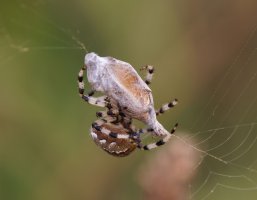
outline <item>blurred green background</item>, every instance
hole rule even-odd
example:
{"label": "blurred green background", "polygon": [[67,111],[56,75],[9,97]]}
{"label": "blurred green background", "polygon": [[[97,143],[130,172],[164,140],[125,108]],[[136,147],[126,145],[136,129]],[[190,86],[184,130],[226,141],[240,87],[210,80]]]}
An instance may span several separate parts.
{"label": "blurred green background", "polygon": [[[193,186],[194,191],[200,190],[194,195],[194,199],[256,199],[257,195],[256,184],[257,176],[255,171],[246,169],[250,166],[254,170],[256,157],[256,124],[248,125],[257,122],[256,94],[257,34],[255,27],[257,23],[257,2],[253,0],[228,0],[224,1],[184,0],[137,1],[99,0],[50,1],[46,0],[15,0],[1,1],[0,14],[0,200],[87,199],[124,200],[142,198],[142,192],[136,181],[138,169],[147,157],[153,156],[154,152],[136,152],[125,158],[115,158],[108,155],[95,145],[89,135],[90,124],[96,119],[95,112],[99,109],[82,102],[77,93],[77,74],[83,64],[85,52],[83,46],[89,51],[93,51],[103,56],[111,56],[128,62],[138,69],[146,64],[155,65],[156,71],[152,87],[156,107],[176,97],[181,103],[173,110],[159,119],[168,130],[178,121],[181,129],[192,133],[203,133],[198,135],[205,146],[218,147],[211,153],[220,158],[233,150],[232,158],[243,153],[242,158],[225,165],[208,156],[200,166],[198,176]],[[225,184],[234,187],[219,187],[211,194],[211,190],[218,184]],[[225,175],[207,178],[211,171]],[[206,131],[214,128],[218,134]],[[228,176],[240,176],[236,180]],[[252,178],[249,182],[243,177]],[[250,145],[249,151],[245,152]]]}

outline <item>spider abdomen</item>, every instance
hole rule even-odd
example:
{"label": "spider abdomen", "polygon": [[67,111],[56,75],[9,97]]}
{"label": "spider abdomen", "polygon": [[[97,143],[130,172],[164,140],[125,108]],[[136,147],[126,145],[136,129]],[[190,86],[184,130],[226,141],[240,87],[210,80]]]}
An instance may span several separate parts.
{"label": "spider abdomen", "polygon": [[[90,133],[95,143],[104,150],[108,153],[114,156],[123,157],[128,155],[132,152],[137,148],[137,144],[132,140],[134,139],[127,138],[123,139],[119,138],[115,138],[105,134],[98,129],[92,127]],[[101,128],[104,128],[108,130],[113,133],[117,133],[120,135],[128,135],[128,130],[110,123],[106,123],[102,125],[101,124]]]}

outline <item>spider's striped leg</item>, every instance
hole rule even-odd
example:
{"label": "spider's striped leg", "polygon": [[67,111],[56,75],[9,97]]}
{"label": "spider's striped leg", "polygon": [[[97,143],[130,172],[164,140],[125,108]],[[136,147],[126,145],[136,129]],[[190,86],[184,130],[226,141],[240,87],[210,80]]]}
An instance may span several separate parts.
{"label": "spider's striped leg", "polygon": [[119,114],[118,110],[114,109],[109,109],[105,111],[100,111],[96,112],[96,116],[99,118],[105,118],[109,116],[113,117],[117,117]]}
{"label": "spider's striped leg", "polygon": [[85,65],[84,68],[83,66],[79,72],[78,76],[78,80],[79,96],[84,100],[90,104],[95,105],[101,107],[110,107],[110,103],[108,102],[108,98],[105,96],[97,97],[93,97],[95,91],[93,90],[86,94],[84,94],[85,90],[84,89],[84,84],[85,86],[83,79],[84,71],[86,70]]}
{"label": "spider's striped leg", "polygon": [[142,147],[140,146],[137,147],[140,148],[142,150],[150,150],[158,147],[162,145],[163,145],[169,141],[172,135],[176,130],[178,126],[178,124],[176,123],[172,130],[171,130],[169,135],[166,136],[162,139],[154,143],[149,144]]}
{"label": "spider's striped leg", "polygon": [[97,120],[93,123],[92,124],[92,129],[96,129],[94,130],[99,131],[104,134],[112,138],[125,139],[129,139],[129,138],[131,139],[135,137],[134,134],[121,134],[114,132],[112,132],[112,131],[108,129],[103,126],[102,125],[106,123],[110,123],[114,121],[115,120],[116,120],[115,118],[107,116],[108,117],[106,117],[102,119]]}
{"label": "spider's striped leg", "polygon": [[[172,108],[176,105],[177,105],[178,101],[179,100],[175,99],[174,100],[168,103],[164,104],[161,108],[156,110],[156,115],[158,116],[162,114],[168,110]],[[142,128],[144,129],[139,129],[138,133],[139,131],[139,135],[140,134],[151,132],[155,131],[151,128]]]}
{"label": "spider's striped leg", "polygon": [[123,127],[127,129],[131,129],[132,131],[132,118],[124,114],[120,108],[119,109],[115,107],[120,107],[116,105],[111,104],[113,103],[110,104],[114,107],[108,109],[107,111],[100,111],[96,112],[96,116],[99,118],[104,118],[108,116],[115,117],[116,117],[116,121],[112,122],[113,123],[118,123],[123,126]]}
{"label": "spider's striped leg", "polygon": [[136,126],[132,125],[132,118],[125,116],[126,117],[122,117],[121,122],[124,128],[125,127],[127,129],[129,129],[135,131],[135,127]]}
{"label": "spider's striped leg", "polygon": [[150,84],[153,77],[154,71],[154,67],[149,65],[145,65],[147,66],[141,68],[140,70],[147,70],[146,79],[145,77],[145,82],[148,86]]}
{"label": "spider's striped leg", "polygon": [[[84,72],[86,69],[86,68],[84,65],[80,70],[78,74],[78,81],[79,95],[82,97],[84,94],[84,85],[85,85],[83,80]],[[92,91],[88,93],[87,96],[92,96],[94,95],[94,91]]]}
{"label": "spider's striped leg", "polygon": [[97,97],[93,97],[88,95],[80,94],[81,98],[85,101],[92,105],[95,105],[101,107],[105,107],[110,108],[112,107],[110,103],[106,100],[106,96]]}
{"label": "spider's striped leg", "polygon": [[140,129],[139,128],[138,133],[141,134],[152,132],[155,131],[151,128],[142,128],[144,129]]}
{"label": "spider's striped leg", "polygon": [[166,111],[172,108],[176,105],[177,105],[178,101],[179,100],[175,99],[174,100],[168,103],[164,104],[161,108],[156,110],[156,114],[157,116],[164,113]]}
{"label": "spider's striped leg", "polygon": [[[124,125],[125,128],[127,124],[128,125],[132,124],[131,123],[130,120],[131,122],[130,118],[128,119],[127,119],[128,117],[126,116],[117,109],[114,107],[110,108],[107,109],[109,110],[101,111],[96,112],[96,116],[99,118],[105,118],[109,116],[114,118],[112,119],[116,118],[116,120],[111,122],[114,124],[119,124],[117,123]],[[112,103],[111,106],[113,106]]]}
{"label": "spider's striped leg", "polygon": [[119,112],[120,122],[123,126],[123,127],[127,129],[134,130],[133,127],[132,122],[132,118],[124,114],[120,108],[119,107]]}

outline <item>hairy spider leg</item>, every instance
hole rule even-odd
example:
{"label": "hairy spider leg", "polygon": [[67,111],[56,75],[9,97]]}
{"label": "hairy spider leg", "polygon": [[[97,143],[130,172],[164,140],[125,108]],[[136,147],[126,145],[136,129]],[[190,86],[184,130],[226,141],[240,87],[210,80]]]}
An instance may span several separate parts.
{"label": "hairy spider leg", "polygon": [[100,111],[96,112],[96,116],[99,118],[105,118],[109,116],[114,117],[118,116],[119,114],[119,112],[117,110],[113,109],[109,109],[105,111]]}
{"label": "hairy spider leg", "polygon": [[163,145],[168,142],[176,130],[178,126],[178,123],[176,123],[172,130],[171,130],[169,135],[166,136],[162,139],[156,142],[149,144],[146,145],[142,147],[138,146],[138,148],[140,148],[142,150],[150,150],[158,147],[162,145]]}
{"label": "hairy spider leg", "polygon": [[128,129],[132,127],[131,125],[132,123],[132,119],[133,118],[129,117],[123,113],[119,105],[116,104],[118,103],[110,102],[111,108],[107,108],[109,109],[105,111],[100,111],[96,112],[96,116],[99,118],[103,118],[108,117],[106,116],[116,117],[116,121],[112,122],[115,123],[121,123],[124,127]]}
{"label": "hairy spider leg", "polygon": [[101,107],[111,107],[110,103],[109,102],[107,97],[105,96],[97,97],[93,97],[93,96],[95,92],[96,91],[92,90],[89,93],[85,94],[83,93],[85,92],[84,85],[85,85],[83,80],[84,72],[86,69],[86,67],[84,65],[79,72],[78,75],[78,80],[79,96],[84,100],[90,104],[95,105]]}
{"label": "hairy spider leg", "polygon": [[[116,118],[108,116],[107,117],[100,119],[99,119],[92,123],[92,128],[108,136],[113,138],[124,139],[136,139],[137,137],[137,133],[135,132],[136,133],[131,132],[133,133],[127,135],[123,134],[118,134],[120,133],[113,132],[109,130],[104,127],[101,126],[106,123],[111,123],[115,121],[116,119]],[[124,127],[122,126],[120,127],[124,129]],[[118,126],[119,122],[117,125]]]}
{"label": "hairy spider leg", "polygon": [[153,77],[154,71],[154,67],[149,65],[147,65],[143,67],[139,70],[147,70],[147,73],[145,78],[145,82],[148,86],[151,82]]}
{"label": "hairy spider leg", "polygon": [[[178,101],[179,100],[175,99],[174,100],[170,102],[165,104],[160,108],[156,110],[156,115],[159,116],[160,114],[164,114],[167,111],[172,108],[176,105],[177,105]],[[151,128],[147,127],[148,128],[139,129],[139,133],[141,134],[155,131]]]}
{"label": "hairy spider leg", "polygon": [[165,112],[172,108],[176,105],[177,105],[178,101],[179,100],[175,99],[174,100],[170,102],[163,105],[162,106],[161,108],[156,110],[156,114],[157,116],[164,113]]}

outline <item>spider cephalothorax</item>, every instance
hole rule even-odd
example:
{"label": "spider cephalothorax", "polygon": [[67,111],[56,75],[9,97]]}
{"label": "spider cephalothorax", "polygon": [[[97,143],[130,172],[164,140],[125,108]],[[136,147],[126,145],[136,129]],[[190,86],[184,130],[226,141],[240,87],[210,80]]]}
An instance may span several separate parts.
{"label": "spider cephalothorax", "polygon": [[[172,133],[176,131],[177,123],[170,133],[164,129],[162,125],[157,121],[156,116],[175,106],[178,103],[176,99],[164,105],[158,110],[154,110],[153,104],[153,100],[150,88],[148,86],[150,83],[153,75],[154,69],[152,66],[147,66],[141,69],[146,69],[148,73],[144,82],[131,65],[122,61],[109,57],[100,57],[93,53],[86,54],[85,61],[86,65],[80,71],[78,77],[79,93],[82,99],[91,104],[101,107],[106,107],[107,110],[96,114],[100,118],[93,123],[90,132],[92,137],[96,144],[109,153],[116,156],[125,156],[131,153],[137,148],[145,150],[149,150],[164,144],[170,139]],[[150,132],[163,138],[154,144],[142,145],[140,138],[140,133]],[[87,94],[84,94],[84,88],[83,75],[86,68],[89,82],[92,86],[92,91]],[[149,128],[143,129],[136,129],[132,124],[132,119],[138,119],[146,123]],[[97,97],[93,97],[95,91],[102,91],[106,96]]]}

